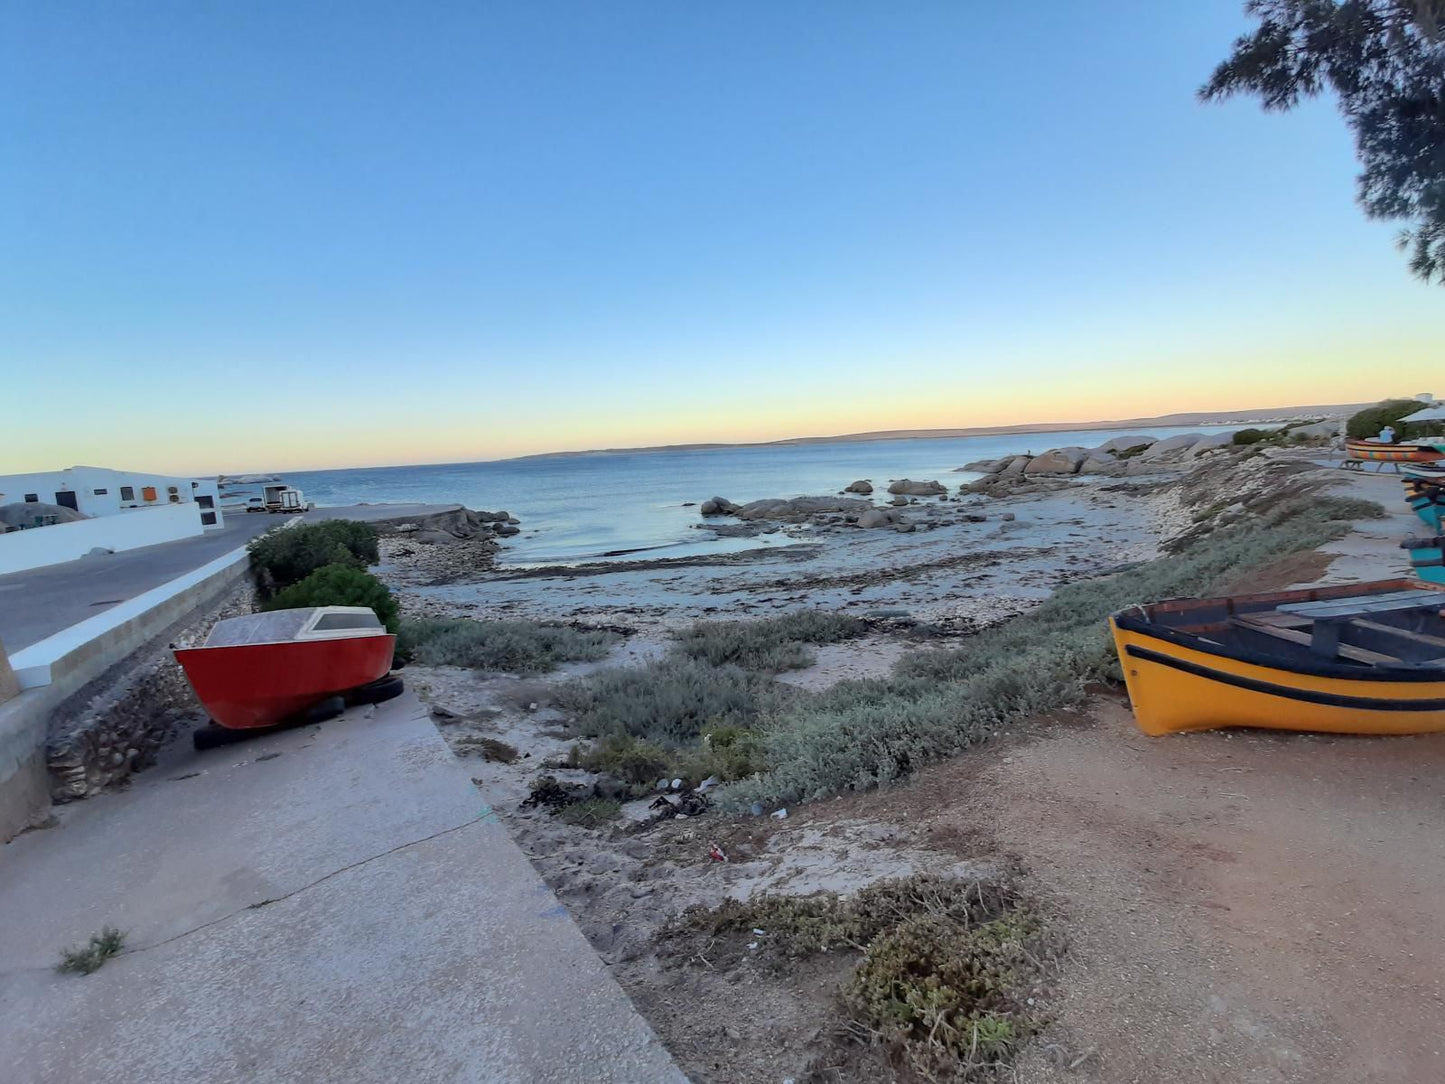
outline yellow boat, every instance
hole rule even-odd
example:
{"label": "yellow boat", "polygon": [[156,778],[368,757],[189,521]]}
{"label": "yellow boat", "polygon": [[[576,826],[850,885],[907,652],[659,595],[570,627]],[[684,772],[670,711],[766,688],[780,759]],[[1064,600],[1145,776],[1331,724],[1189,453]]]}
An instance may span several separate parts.
{"label": "yellow boat", "polygon": [[1149,735],[1225,727],[1248,727],[1355,734],[1416,734],[1445,730],[1445,587],[1407,578],[1227,598],[1175,600],[1131,607],[1111,616],[1110,622],[1137,724]]}

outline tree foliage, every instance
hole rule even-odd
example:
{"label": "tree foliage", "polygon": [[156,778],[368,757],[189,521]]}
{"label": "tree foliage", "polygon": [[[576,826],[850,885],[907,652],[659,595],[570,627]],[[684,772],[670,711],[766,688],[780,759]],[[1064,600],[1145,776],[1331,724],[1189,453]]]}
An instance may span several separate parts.
{"label": "tree foliage", "polygon": [[1362,410],[1351,416],[1347,423],[1346,432],[1350,439],[1363,439],[1375,437],[1386,425],[1394,426],[1398,438],[1402,439],[1414,433],[1407,433],[1406,429],[1413,429],[1413,423],[1402,423],[1401,419],[1422,409],[1425,405],[1414,399],[1395,399],[1385,401]]}
{"label": "tree foliage", "polygon": [[1368,217],[1409,223],[1398,239],[1414,274],[1426,281],[1445,281],[1445,0],[1247,0],[1246,12],[1261,20],[1257,30],[1236,40],[1231,56],[1219,66],[1199,93],[1208,102],[1241,93],[1258,95],[1266,110],[1288,110],[1304,99],[1332,89],[1338,96],[1340,109],[1353,133],[1363,170],[1358,179],[1358,198]]}
{"label": "tree foliage", "polygon": [[386,585],[369,573],[350,564],[333,564],[319,568],[300,581],[283,589],[261,607],[263,611],[320,606],[355,606],[371,608],[389,632],[397,633],[400,625],[399,606]]}
{"label": "tree foliage", "polygon": [[317,570],[329,565],[340,564],[360,569],[379,562],[378,531],[370,524],[339,520],[329,520],[313,524],[300,524],[270,532],[248,543],[253,575],[263,599],[302,580]]}

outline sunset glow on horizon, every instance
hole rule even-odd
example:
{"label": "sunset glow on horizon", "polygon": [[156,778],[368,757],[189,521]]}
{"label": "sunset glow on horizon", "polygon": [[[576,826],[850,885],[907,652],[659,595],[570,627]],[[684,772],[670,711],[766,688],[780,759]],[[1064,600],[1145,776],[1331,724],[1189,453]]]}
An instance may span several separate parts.
{"label": "sunset glow on horizon", "polygon": [[640,2],[594,7],[546,3],[417,12],[369,2],[303,18],[287,7],[158,10],[31,5],[3,16],[13,46],[0,69],[0,126],[18,168],[0,173],[0,363],[9,410],[0,439],[0,474],[86,464],[200,474],[471,461],[563,450],[768,440],[874,431],[1100,421],[1166,414],[1357,402],[1445,389],[1445,290],[1414,281],[1392,243],[1395,227],[1366,221],[1353,200],[1356,165],[1348,134],[1329,101],[1270,116],[1248,101],[1202,106],[1193,93],[1248,23],[1237,0],[1132,10],[1061,2],[982,12],[939,2],[907,8],[745,5],[724,10]]}

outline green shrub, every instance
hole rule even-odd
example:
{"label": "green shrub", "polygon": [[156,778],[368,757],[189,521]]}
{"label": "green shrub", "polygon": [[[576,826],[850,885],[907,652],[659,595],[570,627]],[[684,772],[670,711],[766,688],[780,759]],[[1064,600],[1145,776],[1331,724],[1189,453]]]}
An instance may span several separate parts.
{"label": "green shrub", "polygon": [[1130,459],[1140,455],[1153,445],[1149,443],[1145,443],[1129,447],[1122,451],[1116,453],[1118,459]]}
{"label": "green shrub", "polygon": [[406,620],[401,626],[397,652],[401,658],[430,666],[453,666],[522,674],[548,673],[564,661],[601,661],[620,638],[614,633],[602,630],[579,630],[567,626],[547,625],[522,620],[480,621],[465,619]]}
{"label": "green shrub", "polygon": [[1362,439],[1377,436],[1384,426],[1391,425],[1395,428],[1398,438],[1407,437],[1407,430],[1415,427],[1401,423],[1400,419],[1424,408],[1424,404],[1414,399],[1394,399],[1384,401],[1374,406],[1363,409],[1349,418],[1346,428],[1347,437],[1354,439]]}
{"label": "green shrub", "polygon": [[689,657],[705,661],[715,666],[732,665],[759,672],[776,673],[791,669],[802,669],[812,664],[812,656],[803,645],[832,643],[860,636],[866,629],[866,623],[857,618],[821,611],[802,611],[767,619],[696,623],[679,637],[678,650]]}
{"label": "green shrub", "polygon": [[1271,438],[1273,434],[1269,431],[1252,428],[1245,428],[1234,433],[1231,440],[1234,445],[1244,446],[1256,444]]}
{"label": "green shrub", "polygon": [[574,713],[574,725],[582,736],[599,737],[629,735],[671,747],[695,741],[707,727],[719,726],[754,727],[765,711],[779,703],[788,691],[771,680],[734,666],[716,667],[688,658],[670,658],[644,667],[607,670],[560,687],[557,702]]}
{"label": "green shrub", "polygon": [[355,606],[372,608],[389,632],[396,633],[399,626],[399,607],[386,585],[369,573],[352,565],[339,563],[321,567],[299,582],[287,587],[262,604],[262,611],[319,606]]}
{"label": "green shrub", "polygon": [[341,520],[330,520],[312,524],[303,523],[270,532],[248,543],[252,572],[263,598],[299,582],[319,569],[329,565],[346,565],[360,569],[377,563],[379,559],[377,529],[370,524]]}

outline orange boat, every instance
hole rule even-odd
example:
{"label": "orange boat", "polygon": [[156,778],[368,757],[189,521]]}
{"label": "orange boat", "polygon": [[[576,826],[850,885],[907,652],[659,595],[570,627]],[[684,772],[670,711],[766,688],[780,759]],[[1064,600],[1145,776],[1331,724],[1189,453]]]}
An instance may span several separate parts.
{"label": "orange boat", "polygon": [[1397,464],[1406,463],[1432,463],[1445,458],[1445,453],[1438,442],[1405,442],[1389,444],[1369,439],[1347,439],[1345,445],[1347,458],[1344,465],[1359,467],[1365,462],[1372,462]]}
{"label": "orange boat", "polygon": [[[381,686],[392,665],[395,640],[370,608],[333,606],[277,610],[218,621],[202,646],[173,652],[200,701],[216,723],[231,730],[253,730],[280,726],[327,700],[375,685],[377,693],[395,694],[401,690],[400,678]],[[387,694],[360,698],[374,701],[388,698]]]}

